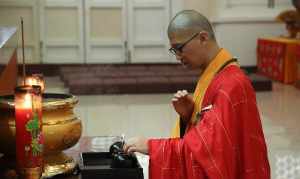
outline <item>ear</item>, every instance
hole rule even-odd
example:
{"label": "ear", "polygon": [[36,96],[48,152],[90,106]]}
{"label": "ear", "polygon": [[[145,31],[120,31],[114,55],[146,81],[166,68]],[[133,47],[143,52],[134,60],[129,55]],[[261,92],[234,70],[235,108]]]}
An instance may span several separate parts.
{"label": "ear", "polygon": [[200,41],[203,43],[204,42],[205,43],[209,40],[209,36],[208,32],[204,31],[201,31],[199,34]]}

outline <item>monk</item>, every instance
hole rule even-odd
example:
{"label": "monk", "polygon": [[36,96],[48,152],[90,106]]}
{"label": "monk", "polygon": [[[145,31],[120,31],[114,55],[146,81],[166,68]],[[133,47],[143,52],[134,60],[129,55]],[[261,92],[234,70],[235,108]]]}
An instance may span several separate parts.
{"label": "monk", "polygon": [[289,34],[288,37],[291,38],[296,38],[300,39],[300,0],[292,0],[292,2],[293,6],[297,9],[293,10],[288,10],[284,11],[278,15],[276,19],[281,22],[284,22],[286,25],[286,29],[287,29]]}
{"label": "monk", "polygon": [[238,66],[237,61],[226,49],[220,48],[216,41],[214,33],[211,25],[207,18],[195,11],[191,10],[186,10],[178,13],[171,21],[168,28],[168,35],[172,47],[170,50],[184,66],[194,69],[199,69],[200,74],[200,78],[196,87],[193,97],[184,90],[177,92],[172,100],[174,108],[180,116],[175,129],[173,138],[155,139],[137,138],[126,144],[124,148],[125,152],[140,152],[149,155],[149,179],[270,179],[270,168],[267,153],[267,149],[257,106],[255,93],[249,80]]}

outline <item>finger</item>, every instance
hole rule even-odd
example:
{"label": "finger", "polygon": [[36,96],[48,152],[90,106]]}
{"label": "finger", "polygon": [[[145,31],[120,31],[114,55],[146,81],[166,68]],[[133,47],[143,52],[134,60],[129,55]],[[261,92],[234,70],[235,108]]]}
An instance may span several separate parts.
{"label": "finger", "polygon": [[177,102],[178,100],[178,98],[172,98],[171,101],[173,102]]}
{"label": "finger", "polygon": [[127,143],[124,149],[124,152],[127,153],[129,153],[130,148],[135,147],[135,145],[133,144],[129,145]]}
{"label": "finger", "polygon": [[126,154],[128,150],[129,149],[129,145],[125,144],[124,143],[123,150]]}
{"label": "finger", "polygon": [[182,90],[182,94],[184,97],[188,95],[188,94],[187,90]]}
{"label": "finger", "polygon": [[133,146],[129,147],[129,148],[127,153],[131,154],[135,152],[137,152],[137,147],[136,146]]}
{"label": "finger", "polygon": [[129,145],[125,144],[123,146],[123,150],[125,153],[128,149],[128,146]]}
{"label": "finger", "polygon": [[180,93],[177,93],[173,96],[176,98],[180,98],[180,96],[181,98]]}
{"label": "finger", "polygon": [[184,90],[182,91],[184,95],[187,95],[188,94],[187,90]]}
{"label": "finger", "polygon": [[181,92],[177,98],[178,100],[182,101],[182,99],[183,99],[187,96]]}
{"label": "finger", "polygon": [[179,90],[173,95],[181,95],[182,91],[180,90]]}
{"label": "finger", "polygon": [[182,91],[179,91],[178,94],[178,96],[182,97]]}
{"label": "finger", "polygon": [[182,96],[183,98],[187,96],[187,93],[183,92],[182,91]]}
{"label": "finger", "polygon": [[172,98],[171,102],[174,107],[177,105],[178,101],[178,99],[176,98]]}
{"label": "finger", "polygon": [[131,151],[137,148],[134,146],[128,146],[128,147],[125,152],[125,153],[129,154],[133,152]]}
{"label": "finger", "polygon": [[175,95],[179,97],[177,98],[181,98],[185,96],[184,95],[183,91],[178,91],[177,95]]}

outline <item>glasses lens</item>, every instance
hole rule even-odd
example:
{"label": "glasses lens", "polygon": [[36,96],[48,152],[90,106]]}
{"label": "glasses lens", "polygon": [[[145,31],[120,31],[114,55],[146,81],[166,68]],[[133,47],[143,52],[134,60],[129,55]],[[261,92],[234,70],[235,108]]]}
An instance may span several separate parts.
{"label": "glasses lens", "polygon": [[169,49],[170,53],[172,53],[174,55],[178,54],[177,53],[175,48],[171,48]]}

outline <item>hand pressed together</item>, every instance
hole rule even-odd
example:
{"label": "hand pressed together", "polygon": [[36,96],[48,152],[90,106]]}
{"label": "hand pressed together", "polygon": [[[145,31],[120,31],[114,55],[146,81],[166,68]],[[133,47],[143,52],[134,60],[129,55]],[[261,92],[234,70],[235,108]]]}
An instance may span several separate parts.
{"label": "hand pressed together", "polygon": [[193,98],[191,95],[190,96],[186,90],[179,90],[181,91],[177,91],[177,93],[175,93],[173,98],[172,99],[172,103],[174,107],[174,108],[181,118],[186,122],[188,122],[189,121],[194,109],[194,103]]}

